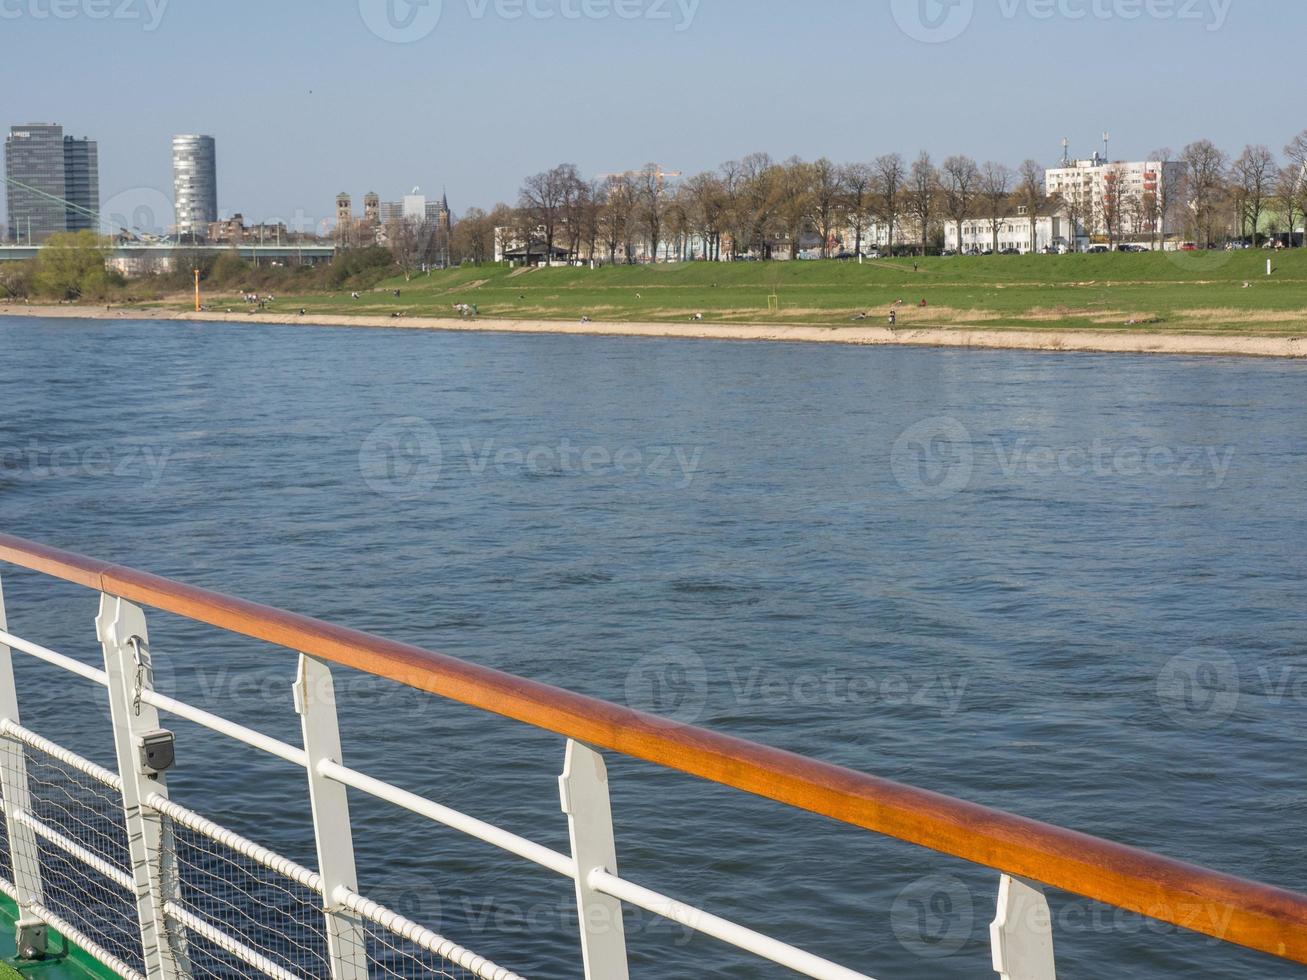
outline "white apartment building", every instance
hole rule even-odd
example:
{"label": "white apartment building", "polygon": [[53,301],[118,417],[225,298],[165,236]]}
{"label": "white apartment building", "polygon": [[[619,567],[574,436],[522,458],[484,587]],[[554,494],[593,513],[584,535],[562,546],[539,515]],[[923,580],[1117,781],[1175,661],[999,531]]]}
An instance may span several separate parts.
{"label": "white apartment building", "polygon": [[[1011,214],[1000,219],[997,224],[998,252],[1014,249],[1024,254],[1052,249],[1079,251],[1087,242],[1083,229],[1075,222],[1064,204],[1052,203],[1040,209],[1033,223],[1034,237],[1032,242],[1032,223],[1026,206],[1017,206]],[[943,226],[945,247],[965,254],[989,252],[994,246],[995,229],[989,218],[973,217],[963,220],[960,242],[957,222],[947,221]]]}
{"label": "white apartment building", "polygon": [[1149,238],[1160,233],[1163,237],[1178,229],[1175,217],[1184,171],[1183,164],[1167,161],[1110,162],[1096,152],[1091,159],[1078,161],[1046,170],[1046,189],[1049,195],[1060,194],[1070,211],[1085,227],[1091,236],[1125,240]]}

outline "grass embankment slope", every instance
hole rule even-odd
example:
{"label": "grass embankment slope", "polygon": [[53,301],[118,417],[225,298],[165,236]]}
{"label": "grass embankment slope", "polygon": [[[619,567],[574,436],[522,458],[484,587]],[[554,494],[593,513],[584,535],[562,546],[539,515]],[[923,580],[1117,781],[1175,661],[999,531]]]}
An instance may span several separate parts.
{"label": "grass embankment slope", "polygon": [[[845,262],[697,263],[602,268],[507,269],[499,266],[468,267],[405,279],[393,278],[353,300],[349,292],[277,296],[272,312],[340,315],[457,317],[456,304],[475,304],[483,318],[575,321],[584,316],[599,322],[677,322],[702,313],[706,323],[852,326],[855,313],[868,312],[871,323],[883,324],[890,308],[900,301],[898,326],[914,328],[981,328],[989,330],[1071,330],[1295,336],[1307,334],[1307,252],[1268,253],[1264,251],[1087,255],[962,257]],[[208,309],[242,312],[248,307],[237,294],[211,294],[205,297]],[[1266,258],[1273,258],[1276,274],[1266,277]]]}

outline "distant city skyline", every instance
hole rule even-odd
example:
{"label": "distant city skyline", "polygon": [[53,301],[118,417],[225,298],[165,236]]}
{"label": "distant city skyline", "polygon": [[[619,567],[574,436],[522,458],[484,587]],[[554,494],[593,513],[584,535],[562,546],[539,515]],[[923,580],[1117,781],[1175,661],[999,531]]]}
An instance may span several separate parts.
{"label": "distant city skyline", "polygon": [[[103,19],[78,10],[69,18],[37,17],[26,7],[4,20],[10,51],[0,70],[11,97],[3,127],[48,118],[99,141],[101,198],[106,211],[167,206],[173,198],[170,140],[177,133],[210,133],[223,148],[217,189],[223,212],[317,227],[333,223],[335,197],[342,187],[374,189],[388,200],[413,185],[457,187],[458,209],[514,201],[523,176],[568,160],[590,174],[635,169],[651,159],[690,174],[755,151],[852,161],[894,151],[1056,164],[1067,136],[1074,156],[1089,156],[1105,128],[1113,132],[1112,156],[1139,160],[1157,148],[1208,137],[1234,154],[1250,141],[1278,149],[1307,124],[1293,84],[1276,81],[1275,64],[1293,78],[1307,10],[1272,0],[1201,0],[1197,3],[1060,0],[1050,3],[898,0],[860,4],[823,0],[799,6],[774,0],[636,1],[640,16],[624,18],[613,4],[581,5],[542,0],[524,14],[505,0],[447,0],[434,27],[414,5],[409,19],[377,18],[394,0],[361,0],[329,8],[295,0],[269,8],[238,0],[221,8],[139,1],[125,16]],[[1222,84],[1220,68],[1253,49],[1267,82],[1254,88]],[[521,81],[522,66],[536,63],[543,50],[560,66],[557,89]],[[44,71],[53,50],[63,57],[59,73]],[[195,57],[197,43],[213,57]]]}

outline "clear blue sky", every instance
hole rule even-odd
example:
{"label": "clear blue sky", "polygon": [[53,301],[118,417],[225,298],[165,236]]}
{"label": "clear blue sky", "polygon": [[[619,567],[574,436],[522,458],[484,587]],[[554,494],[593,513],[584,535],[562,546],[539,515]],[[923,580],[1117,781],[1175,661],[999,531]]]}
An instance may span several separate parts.
{"label": "clear blue sky", "polygon": [[[1131,157],[1206,136],[1234,153],[1251,141],[1279,148],[1307,124],[1302,78],[1307,5],[1291,0],[445,0],[431,33],[433,6],[411,7],[404,0],[0,0],[2,124],[51,120],[100,142],[102,199],[171,197],[169,140],[173,133],[204,132],[218,140],[220,209],[252,216],[331,218],[335,192],[375,190],[389,200],[418,184],[430,195],[446,184],[455,212],[514,198],[522,176],[568,160],[591,174],[637,167],[652,160],[689,173],[756,150],[848,161],[891,151],[971,154],[979,159],[1056,161],[1063,135],[1086,155],[1110,128],[1114,156]],[[412,40],[399,44],[377,36],[392,32]]]}

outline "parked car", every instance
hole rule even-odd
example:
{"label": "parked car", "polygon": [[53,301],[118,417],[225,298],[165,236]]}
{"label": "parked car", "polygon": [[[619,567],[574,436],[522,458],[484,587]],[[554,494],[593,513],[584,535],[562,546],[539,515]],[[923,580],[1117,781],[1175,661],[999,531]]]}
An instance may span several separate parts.
{"label": "parked car", "polygon": [[1086,248],[1086,254],[1107,254],[1111,251],[1110,247],[1104,244],[1092,244]]}
{"label": "parked car", "polygon": [[1009,247],[1001,250],[999,254],[1006,255],[1020,255],[1021,253],[1019,249],[1011,247]]}

